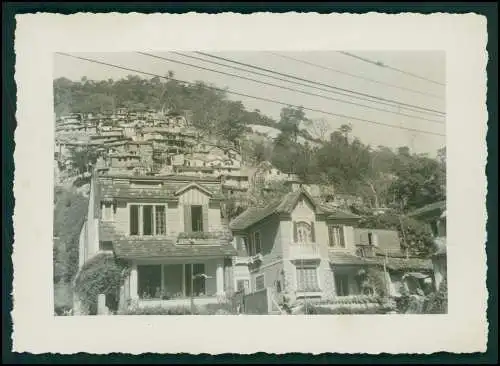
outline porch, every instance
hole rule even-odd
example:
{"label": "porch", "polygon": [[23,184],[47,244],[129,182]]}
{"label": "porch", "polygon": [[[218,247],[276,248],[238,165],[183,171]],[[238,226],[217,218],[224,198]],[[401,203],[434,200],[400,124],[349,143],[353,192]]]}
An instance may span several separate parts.
{"label": "porch", "polygon": [[223,258],[192,258],[184,260],[174,259],[162,261],[135,261],[132,266],[129,278],[124,282],[129,291],[128,297],[125,290],[125,298],[135,303],[140,307],[161,307],[190,306],[192,298],[198,306],[217,303],[225,296],[226,288],[230,282],[229,276],[230,274],[229,267]]}

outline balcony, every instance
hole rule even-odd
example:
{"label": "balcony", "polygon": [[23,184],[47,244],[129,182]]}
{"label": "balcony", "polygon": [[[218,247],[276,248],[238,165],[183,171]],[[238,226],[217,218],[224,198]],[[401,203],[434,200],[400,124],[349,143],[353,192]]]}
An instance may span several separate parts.
{"label": "balcony", "polygon": [[289,247],[289,256],[291,260],[304,259],[320,259],[321,257],[320,249],[319,244],[306,244],[292,243]]}

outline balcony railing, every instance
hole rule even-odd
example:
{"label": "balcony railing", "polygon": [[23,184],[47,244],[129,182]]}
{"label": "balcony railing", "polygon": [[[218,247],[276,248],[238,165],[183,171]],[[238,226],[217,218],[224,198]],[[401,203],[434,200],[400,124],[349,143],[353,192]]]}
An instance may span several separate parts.
{"label": "balcony railing", "polygon": [[289,247],[289,255],[290,259],[319,259],[321,256],[319,244],[304,244],[292,243]]}

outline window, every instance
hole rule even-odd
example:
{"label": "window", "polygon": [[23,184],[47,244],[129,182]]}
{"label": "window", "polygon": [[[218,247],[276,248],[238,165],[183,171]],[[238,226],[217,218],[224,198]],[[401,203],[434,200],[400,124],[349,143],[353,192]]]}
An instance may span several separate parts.
{"label": "window", "polygon": [[143,235],[153,235],[153,206],[149,205],[145,206],[143,206]]}
{"label": "window", "polygon": [[261,253],[262,249],[260,232],[255,232],[254,235],[254,252],[256,252],[252,255],[255,255]]}
{"label": "window", "polygon": [[255,281],[255,291],[259,291],[264,289],[265,287],[264,275],[263,274],[261,275],[256,276]]}
{"label": "window", "polygon": [[238,280],[237,283],[237,290],[238,292],[247,290],[249,287],[249,281],[247,280]]}
{"label": "window", "polygon": [[106,251],[112,251],[113,249],[112,241],[100,241],[99,244],[99,250]]}
{"label": "window", "polygon": [[304,244],[307,243],[311,243],[315,242],[314,228],[314,224],[312,221],[310,224],[306,222],[301,221],[301,222],[294,223],[294,240],[295,242]]}
{"label": "window", "polygon": [[166,233],[166,223],[165,206],[155,206],[155,234],[158,235],[165,235]]}
{"label": "window", "polygon": [[139,235],[139,206],[137,205],[131,205],[130,208],[130,235]]}
{"label": "window", "polygon": [[301,266],[297,268],[297,287],[298,291],[303,292],[316,292],[320,291],[318,281],[317,271],[317,267],[313,266]]}
{"label": "window", "polygon": [[368,242],[370,246],[377,246],[377,237],[375,233],[369,232],[368,235]]}
{"label": "window", "polygon": [[137,267],[138,275],[138,285],[139,297],[142,299],[161,298],[161,265],[142,265]]}
{"label": "window", "polygon": [[340,226],[329,226],[329,247],[345,248],[345,240],[343,230],[344,229]]}
{"label": "window", "polygon": [[202,206],[196,205],[198,206],[191,206],[191,222],[192,228],[190,229],[194,232],[202,232],[204,228],[203,227],[203,213]]}
{"label": "window", "polygon": [[348,296],[349,294],[349,289],[348,284],[349,284],[347,275],[337,274],[335,274],[335,285],[336,295],[339,296]]}

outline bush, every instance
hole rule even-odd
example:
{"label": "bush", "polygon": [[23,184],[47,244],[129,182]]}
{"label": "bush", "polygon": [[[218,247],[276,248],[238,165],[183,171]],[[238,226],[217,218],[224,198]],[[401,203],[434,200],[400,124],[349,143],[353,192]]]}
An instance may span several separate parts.
{"label": "bush", "polygon": [[80,176],[74,180],[73,185],[74,186],[78,188],[83,186],[87,184],[90,184],[91,180],[91,178],[90,177]]}
{"label": "bush", "polygon": [[385,314],[391,310],[381,306],[373,308],[350,308],[348,307],[330,308],[318,306],[308,305],[306,309],[302,309],[304,314],[313,315],[327,314],[330,315],[366,315]]}
{"label": "bush", "polygon": [[170,307],[168,308],[160,306],[154,306],[156,307],[133,308],[125,310],[118,312],[118,315],[199,315],[199,309],[195,307],[194,313],[190,306],[184,306]]}
{"label": "bush", "polygon": [[115,297],[119,294],[119,289],[123,282],[129,271],[127,264],[116,259],[113,254],[104,253],[100,253],[88,261],[83,267],[77,276],[75,282],[75,291],[84,308],[87,308],[90,314],[97,314],[97,299],[99,294],[103,294]]}
{"label": "bush", "polygon": [[438,291],[429,295],[427,298],[424,308],[425,308],[425,313],[432,314],[446,314],[448,310],[447,280],[445,277],[442,282]]}

